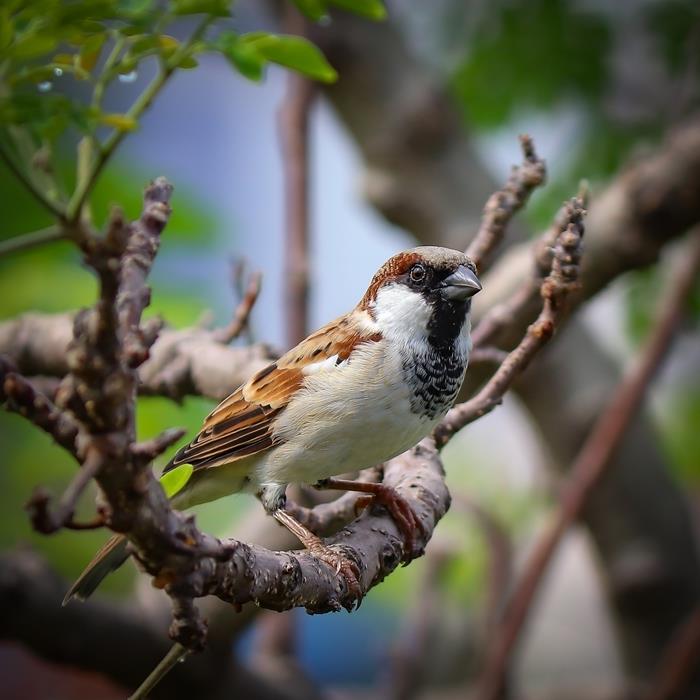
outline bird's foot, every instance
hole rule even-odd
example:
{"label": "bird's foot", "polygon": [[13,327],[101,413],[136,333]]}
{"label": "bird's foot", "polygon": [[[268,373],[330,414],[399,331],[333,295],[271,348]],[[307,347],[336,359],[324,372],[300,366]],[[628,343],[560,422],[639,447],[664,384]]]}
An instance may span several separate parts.
{"label": "bird's foot", "polygon": [[360,570],[356,563],[336,549],[326,544],[316,535],[285,511],[279,509],[271,513],[275,518],[299,539],[309,553],[333,568],[336,574],[342,576],[346,583],[347,588],[353,602],[357,601],[358,608],[362,599],[362,590],[360,584]]}
{"label": "bird's foot", "polygon": [[395,489],[384,484],[372,484],[372,496],[365,496],[358,500],[358,507],[364,507],[373,503],[378,503],[386,508],[403,536],[404,542],[404,552],[407,558],[406,563],[423,553],[423,547],[418,544],[418,535],[424,540],[427,533],[421,520],[416,514],[406,499],[401,496]]}
{"label": "bird's foot", "polygon": [[345,581],[349,592],[353,599],[357,601],[357,607],[358,609],[362,599],[362,590],[360,584],[360,579],[361,573],[359,567],[354,561],[337,549],[324,544],[319,538],[316,542],[309,542],[306,547],[310,554],[322,561],[334,569],[336,575],[342,576]]}

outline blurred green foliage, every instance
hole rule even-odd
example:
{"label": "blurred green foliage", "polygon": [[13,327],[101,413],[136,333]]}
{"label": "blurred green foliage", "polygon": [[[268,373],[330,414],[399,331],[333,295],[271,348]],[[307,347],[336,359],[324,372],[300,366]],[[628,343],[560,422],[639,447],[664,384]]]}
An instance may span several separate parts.
{"label": "blurred green foliage", "polygon": [[605,85],[607,72],[605,62],[610,43],[610,31],[605,21],[599,16],[581,11],[565,0],[529,0],[525,2],[496,3],[498,9],[485,15],[482,26],[473,32],[466,59],[454,78],[455,89],[466,112],[469,123],[478,127],[488,127],[500,125],[526,107],[545,109],[565,99],[580,98],[592,100],[599,98]]}

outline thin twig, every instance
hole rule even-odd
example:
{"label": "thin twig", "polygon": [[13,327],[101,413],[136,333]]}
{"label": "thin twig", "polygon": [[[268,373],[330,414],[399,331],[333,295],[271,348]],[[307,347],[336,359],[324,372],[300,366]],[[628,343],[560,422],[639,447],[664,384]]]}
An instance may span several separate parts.
{"label": "thin twig", "polygon": [[187,430],[180,428],[170,428],[164,430],[157,436],[149,440],[138,443],[131,446],[131,453],[137,458],[146,462],[150,462],[167,450],[172,445],[179,441],[185,434]]}
{"label": "thin twig", "polygon": [[576,197],[566,201],[557,213],[550,228],[542,234],[533,248],[533,260],[532,275],[524,280],[515,293],[503,303],[493,306],[481,320],[471,334],[474,347],[479,348],[494,342],[500,331],[512,325],[516,319],[526,317],[529,311],[537,302],[542,281],[549,274],[554,247],[558,238],[571,221],[580,220],[586,213],[586,198],[581,193]]}
{"label": "thin twig", "polygon": [[97,474],[103,463],[102,455],[97,451],[92,450],[65,491],[56,509],[52,513],[49,507],[51,497],[42,489],[37,489],[25,507],[29,514],[34,529],[43,534],[51,534],[71,523],[71,529],[90,529],[73,521],[73,515],[79,498],[89,483]]}
{"label": "thin twig", "polygon": [[224,344],[228,344],[238,337],[248,325],[250,314],[258,298],[261,288],[262,273],[258,272],[253,272],[250,276],[247,288],[240,302],[237,306],[231,321],[226,327],[214,331],[214,339]]}
{"label": "thin twig", "polygon": [[128,700],[145,700],[153,689],[157,686],[161,679],[171,671],[178,663],[186,658],[190,651],[179,643],[175,643],[170,649],[165,656],[132,695],[129,696]]}
{"label": "thin twig", "polygon": [[503,396],[515,379],[527,366],[540,349],[548,342],[565,313],[567,297],[577,286],[583,229],[582,217],[577,213],[569,223],[567,229],[561,233],[556,245],[550,275],[543,281],[540,292],[544,302],[542,310],[538,318],[528,329],[518,346],[512,351],[487,383],[473,398],[452,408],[433,432],[438,448],[442,448],[454,434],[466,425],[494,409],[502,400]]}
{"label": "thin twig", "polygon": [[551,523],[539,540],[507,608],[488,657],[483,677],[481,699],[496,700],[501,695],[514,648],[525,623],[541,581],[557,548],[568,529],[581,513],[593,490],[609,466],[629,423],[638,411],[647,388],[666,355],[683,316],[684,307],[700,266],[700,231],[693,236],[688,253],[683,256],[678,269],[673,275],[667,298],[661,306],[659,320],[633,367],[617,388],[606,409],[596,422],[572,466],[569,479]]}
{"label": "thin twig", "polygon": [[[285,253],[285,280],[284,301],[286,324],[286,340],[289,347],[301,341],[308,333],[308,300],[309,288],[308,257],[309,199],[308,184],[308,130],[310,110],[315,93],[315,88],[311,80],[291,71],[287,78],[287,91],[279,115],[279,127],[283,152],[283,161],[285,188],[286,230]],[[296,34],[304,34],[303,20],[295,9],[290,6],[286,23],[288,32]]]}
{"label": "thin twig", "polygon": [[26,250],[43,244],[66,239],[67,237],[63,227],[54,225],[32,232],[15,236],[0,242],[0,256]]}
{"label": "thin twig", "polygon": [[689,676],[697,669],[697,665],[700,658],[700,607],[697,607],[681,625],[679,630],[674,634],[662,656],[651,691],[648,696],[648,700],[672,700],[680,695],[681,691],[685,688]]}
{"label": "thin twig", "polygon": [[64,220],[64,213],[60,208],[41,193],[32,180],[15,164],[13,160],[1,146],[0,149],[0,158],[4,161],[8,168],[15,176],[32,196],[49,212],[55,217],[60,220]]}
{"label": "thin twig", "polygon": [[472,366],[479,363],[494,364],[500,365],[505,361],[508,356],[508,352],[494,346],[480,347],[475,346],[471,352],[469,358],[469,365]]}
{"label": "thin twig", "polygon": [[159,248],[160,236],[171,215],[170,201],[174,188],[162,177],[158,177],[146,188],[142,213],[139,218],[131,224],[126,251],[121,262],[121,276],[119,293],[116,303],[116,308],[125,334],[122,351],[125,358],[130,367],[137,367],[148,358],[149,349],[157,337],[158,328],[146,333],[140,324],[143,311],[150,302],[150,288],[146,284],[146,279]]}
{"label": "thin twig", "polygon": [[12,364],[0,355],[0,402],[5,402],[7,408],[24,416],[35,425],[47,433],[60,445],[70,452],[74,457],[78,458],[76,443],[79,427],[75,421],[36,389],[26,378],[15,372]]}
{"label": "thin twig", "polygon": [[496,192],[491,196],[485,205],[479,230],[467,249],[466,253],[472,260],[481,274],[486,269],[490,256],[502,240],[508,224],[515,214],[524,206],[533,190],[544,183],[546,176],[545,162],[537,156],[531,136],[521,134],[520,138],[524,161],[520,166],[514,166],[507,182],[503,189]]}

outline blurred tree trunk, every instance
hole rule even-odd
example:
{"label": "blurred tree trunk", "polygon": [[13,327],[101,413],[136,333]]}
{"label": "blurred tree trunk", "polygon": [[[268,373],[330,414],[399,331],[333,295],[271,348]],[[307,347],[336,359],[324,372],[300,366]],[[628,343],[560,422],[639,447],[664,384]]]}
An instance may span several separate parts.
{"label": "blurred tree trunk", "polygon": [[[481,208],[496,186],[479,162],[456,110],[445,93],[416,61],[391,23],[369,24],[338,13],[331,24],[312,35],[343,77],[325,91],[366,159],[364,187],[368,199],[391,221],[413,233],[421,242],[463,248],[477,229]],[[697,602],[700,589],[700,563],[688,512],[645,416],[636,418],[617,456],[612,475],[599,488],[585,516],[611,591],[610,600],[618,625],[619,638],[630,675],[637,679],[648,679],[672,633]],[[621,375],[580,322],[573,318],[563,335],[520,383],[519,393],[562,472],[566,470],[594,419]],[[696,684],[688,697],[697,697],[700,685]],[[596,217],[590,217],[588,227],[597,225]],[[519,271],[529,275],[528,268],[521,265]]]}

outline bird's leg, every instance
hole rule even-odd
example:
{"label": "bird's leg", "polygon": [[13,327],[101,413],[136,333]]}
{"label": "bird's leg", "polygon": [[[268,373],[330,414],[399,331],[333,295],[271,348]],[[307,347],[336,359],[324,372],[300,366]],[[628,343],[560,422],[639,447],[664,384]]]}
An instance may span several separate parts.
{"label": "bird's leg", "polygon": [[341,574],[345,580],[349,591],[358,601],[361,599],[362,593],[359,582],[360,573],[356,564],[337,550],[325,544],[320,538],[299,522],[291,514],[280,508],[272,512],[273,517],[296,537],[312,555],[324,562],[333,568],[337,574]]}
{"label": "bird's leg", "polygon": [[371,497],[371,502],[379,503],[387,509],[404,537],[405,552],[416,557],[416,532],[425,537],[426,532],[422,521],[415,513],[407,501],[391,487],[381,483],[356,481],[332,478],[328,478],[317,482],[314,486],[320,489],[332,489],[365,493]]}
{"label": "bird's leg", "polygon": [[357,565],[338,551],[327,545],[316,535],[298,521],[289,513],[284,510],[286,502],[286,485],[274,484],[264,484],[258,495],[266,511],[291,532],[304,546],[311,554],[326,563],[343,576],[350,592],[359,602],[362,593],[359,582],[360,574]]}

